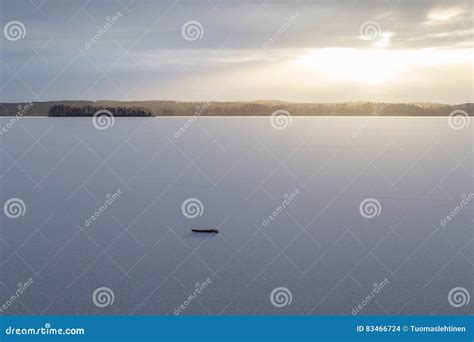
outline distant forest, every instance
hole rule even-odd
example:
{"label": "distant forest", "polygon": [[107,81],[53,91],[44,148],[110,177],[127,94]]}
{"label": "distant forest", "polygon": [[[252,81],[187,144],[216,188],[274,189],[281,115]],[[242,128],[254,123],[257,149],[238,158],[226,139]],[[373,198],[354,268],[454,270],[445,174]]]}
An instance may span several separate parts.
{"label": "distant forest", "polygon": [[134,117],[153,116],[149,109],[133,107],[100,107],[88,105],[82,107],[72,106],[60,104],[57,104],[50,107],[48,112],[48,116],[53,117],[89,117],[93,115],[101,110],[105,110],[110,112],[113,116],[120,117]]}
{"label": "distant forest", "polygon": [[27,107],[22,103],[0,103],[0,116],[51,116],[55,117],[62,116],[70,117],[77,116],[93,116],[97,110],[105,109],[110,111],[116,117],[145,116],[269,116],[277,110],[287,111],[293,116],[447,116],[455,110],[463,110],[469,115],[474,115],[474,103],[469,103],[456,105],[423,103],[386,103],[364,102],[330,103],[295,103],[280,101],[225,102],[187,102],[165,101],[53,101],[49,102],[33,102]]}

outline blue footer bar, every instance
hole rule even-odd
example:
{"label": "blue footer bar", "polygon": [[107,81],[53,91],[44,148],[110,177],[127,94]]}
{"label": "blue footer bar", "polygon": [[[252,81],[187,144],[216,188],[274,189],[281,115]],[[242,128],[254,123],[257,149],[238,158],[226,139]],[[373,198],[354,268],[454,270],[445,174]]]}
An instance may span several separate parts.
{"label": "blue footer bar", "polygon": [[472,342],[474,337],[473,332],[473,318],[465,316],[183,316],[177,317],[169,316],[42,316],[4,316],[0,318],[1,330],[0,341],[34,340],[59,341],[65,340],[72,341],[204,341],[243,341],[247,342],[258,341],[292,341],[313,341],[324,342],[342,341],[346,342],[361,341],[442,341],[450,342],[461,341]]}

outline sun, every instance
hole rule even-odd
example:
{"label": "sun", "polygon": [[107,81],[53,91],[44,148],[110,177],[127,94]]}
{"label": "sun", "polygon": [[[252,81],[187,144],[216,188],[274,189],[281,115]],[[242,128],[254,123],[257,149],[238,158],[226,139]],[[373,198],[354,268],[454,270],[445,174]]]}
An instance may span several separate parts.
{"label": "sun", "polygon": [[299,58],[296,63],[301,67],[316,75],[320,76],[332,81],[342,81],[356,83],[378,84],[388,82],[396,78],[395,67],[393,59],[389,58],[383,50],[363,50],[340,48],[329,48],[325,49],[320,49],[311,51]]}

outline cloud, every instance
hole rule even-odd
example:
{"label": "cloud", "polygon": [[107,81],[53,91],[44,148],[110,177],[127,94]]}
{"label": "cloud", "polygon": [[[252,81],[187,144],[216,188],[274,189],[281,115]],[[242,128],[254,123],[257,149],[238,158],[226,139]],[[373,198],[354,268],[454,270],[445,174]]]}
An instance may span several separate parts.
{"label": "cloud", "polygon": [[[272,75],[265,76],[261,72],[267,65],[280,66],[291,60],[296,60],[310,50],[337,49],[377,49],[393,51],[395,56],[398,51],[431,49],[448,50],[472,49],[472,2],[463,0],[450,1],[447,7],[443,1],[369,1],[260,1],[181,1],[167,0],[156,2],[140,0],[129,2],[123,1],[69,2],[47,1],[35,6],[28,0],[2,2],[2,27],[9,20],[20,20],[26,27],[26,38],[15,42],[1,40],[0,71],[7,84],[2,85],[0,101],[13,101],[24,100],[39,95],[41,100],[71,98],[83,96],[118,98],[127,95],[143,98],[160,98],[164,93],[171,98],[181,99],[185,94],[178,90],[179,84],[197,75],[205,80],[224,79],[228,76],[251,70],[260,77],[272,79]],[[198,21],[203,27],[202,37],[193,41],[183,39],[181,28],[187,21]],[[376,40],[361,39],[360,28],[364,22],[375,22],[380,30]],[[100,39],[85,50],[85,45],[102,30],[110,18],[119,12],[123,14],[115,24],[100,35]],[[273,97],[259,87],[249,91],[257,96],[274,98],[282,95],[276,91]],[[108,80],[109,84],[91,93],[88,89],[93,83],[102,84]],[[298,87],[294,86],[288,99],[298,100]],[[200,88],[210,87],[205,93],[210,93],[214,84],[201,82]],[[152,89],[160,88],[160,93],[153,93]],[[295,76],[285,75],[289,81]],[[420,89],[420,97],[425,96]]]}
{"label": "cloud", "polygon": [[433,9],[428,12],[427,19],[434,22],[452,20],[457,17],[463,14],[468,13],[469,13],[469,10],[463,7],[459,6],[452,6],[448,7],[438,7]]}

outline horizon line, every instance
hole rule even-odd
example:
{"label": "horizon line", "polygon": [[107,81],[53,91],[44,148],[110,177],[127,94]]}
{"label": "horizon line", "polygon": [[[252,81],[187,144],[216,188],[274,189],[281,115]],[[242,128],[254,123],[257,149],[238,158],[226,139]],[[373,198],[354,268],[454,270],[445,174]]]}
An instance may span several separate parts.
{"label": "horizon line", "polygon": [[400,102],[375,101],[365,100],[344,101],[338,102],[317,102],[295,101],[268,99],[246,100],[192,100],[194,101],[186,100],[154,99],[146,100],[123,100],[103,99],[97,100],[83,99],[75,100],[67,99],[65,100],[52,100],[34,101],[30,100],[26,101],[17,101],[13,102],[9,101],[0,101],[0,104],[13,104],[30,103],[28,102],[37,103],[60,102],[138,102],[164,102],[187,103],[246,103],[269,102],[275,102],[291,104],[319,104],[323,105],[340,104],[368,103],[375,104],[409,104],[413,105],[424,104],[454,106],[469,105],[474,104],[474,102],[448,103],[420,101]]}

